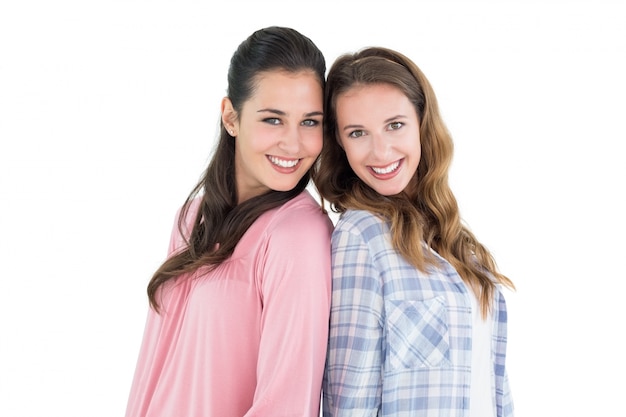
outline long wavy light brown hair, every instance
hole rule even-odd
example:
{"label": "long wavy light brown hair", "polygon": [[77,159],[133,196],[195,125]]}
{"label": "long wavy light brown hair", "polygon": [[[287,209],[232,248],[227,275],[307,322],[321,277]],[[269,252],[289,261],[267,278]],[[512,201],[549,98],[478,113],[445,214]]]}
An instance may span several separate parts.
{"label": "long wavy light brown hair", "polygon": [[[186,242],[184,249],[170,256],[154,273],[147,287],[147,291],[151,307],[159,312],[158,290],[163,284],[184,274],[191,273],[202,267],[213,269],[229,258],[244,233],[261,214],[285,203],[303,192],[309,183],[315,164],[291,191],[271,191],[238,204],[238,199],[235,178],[235,141],[220,120],[220,132],[218,142],[210,162],[198,184],[194,187],[183,204],[179,217],[178,227]],[[284,27],[268,27],[257,31],[240,44],[231,59],[228,74],[228,96],[237,114],[241,112],[244,103],[254,94],[257,80],[261,73],[277,70],[295,73],[305,70],[313,71],[324,89],[326,66],[324,55],[310,39],[293,29]],[[198,211],[192,222],[190,233],[185,232],[190,205],[195,198],[200,198]]]}
{"label": "long wavy light brown hair", "polygon": [[[508,277],[499,272],[495,260],[488,250],[461,221],[457,202],[449,186],[448,174],[453,152],[453,141],[440,115],[435,94],[429,82],[417,65],[404,55],[388,48],[370,47],[357,52],[340,56],[331,66],[326,82],[324,112],[324,143],[318,164],[318,169],[313,178],[320,195],[329,202],[333,212],[342,213],[348,209],[365,210],[375,213],[390,223],[393,246],[404,258],[418,269],[425,271],[426,265],[435,262],[429,251],[423,251],[422,241],[450,262],[464,280],[478,296],[483,316],[487,314],[492,303],[496,282],[513,289],[514,285]],[[414,106],[420,122],[421,158],[414,178],[402,193],[392,196],[382,196],[359,179],[350,166],[345,153],[338,140],[337,111],[336,105],[338,97],[354,88],[373,84],[388,84],[400,90]]]}

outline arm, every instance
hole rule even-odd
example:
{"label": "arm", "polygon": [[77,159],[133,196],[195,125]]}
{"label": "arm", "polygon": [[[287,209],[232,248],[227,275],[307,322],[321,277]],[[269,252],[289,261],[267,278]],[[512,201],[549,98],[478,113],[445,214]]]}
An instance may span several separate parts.
{"label": "arm", "polygon": [[326,349],[330,303],[330,236],[332,224],[318,212],[288,213],[271,232],[262,264],[257,267],[263,301],[262,326],[257,369],[257,386],[253,405],[245,416],[300,417],[319,417],[320,394]]}
{"label": "arm", "polygon": [[332,301],[327,362],[324,380],[324,416],[376,416],[381,403],[383,347],[383,307],[382,288],[378,273],[372,265],[371,254],[359,234],[336,230],[332,240]]}

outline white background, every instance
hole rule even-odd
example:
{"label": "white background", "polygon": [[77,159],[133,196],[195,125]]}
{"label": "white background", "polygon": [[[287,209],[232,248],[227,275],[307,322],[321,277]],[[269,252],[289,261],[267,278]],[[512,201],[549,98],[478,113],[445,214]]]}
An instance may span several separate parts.
{"label": "white background", "polygon": [[204,169],[217,131],[219,103],[225,91],[228,62],[236,46],[256,28],[274,24],[292,26],[312,38],[325,53],[329,66],[338,54],[374,44],[394,48],[413,58],[432,82],[457,148],[450,179],[466,223],[493,252],[501,269],[517,283],[517,291],[509,293],[509,370],[518,417],[623,415],[625,361],[624,314],[624,183],[626,16],[623,1],[332,1],[286,2],[132,1],[2,1],[0,13],[0,417],[53,416],[72,417],[123,416],[147,312],[146,284],[165,254],[174,214]]}

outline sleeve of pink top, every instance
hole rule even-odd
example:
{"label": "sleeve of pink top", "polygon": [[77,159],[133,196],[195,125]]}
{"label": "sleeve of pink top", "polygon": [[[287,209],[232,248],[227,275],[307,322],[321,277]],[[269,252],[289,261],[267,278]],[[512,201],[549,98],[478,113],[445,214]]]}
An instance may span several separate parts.
{"label": "sleeve of pink top", "polygon": [[326,353],[330,304],[330,237],[332,225],[327,217],[321,215],[318,208],[307,206],[303,208],[290,208],[283,218],[271,228],[265,254],[258,267],[257,275],[263,280],[257,284],[261,286],[263,301],[262,331],[257,370],[257,385],[253,406],[244,417],[262,416],[283,417],[319,417],[321,385]]}

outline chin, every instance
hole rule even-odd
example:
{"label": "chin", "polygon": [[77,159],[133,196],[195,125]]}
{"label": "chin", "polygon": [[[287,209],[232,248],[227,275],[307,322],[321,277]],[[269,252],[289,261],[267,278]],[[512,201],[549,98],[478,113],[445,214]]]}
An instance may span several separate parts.
{"label": "chin", "polygon": [[286,185],[280,186],[278,185],[270,188],[274,191],[285,192],[289,191],[293,189],[297,186],[297,182],[293,184]]}
{"label": "chin", "polygon": [[404,190],[401,188],[379,188],[381,187],[376,188],[372,187],[377,193],[383,196],[393,196],[401,193]]}

